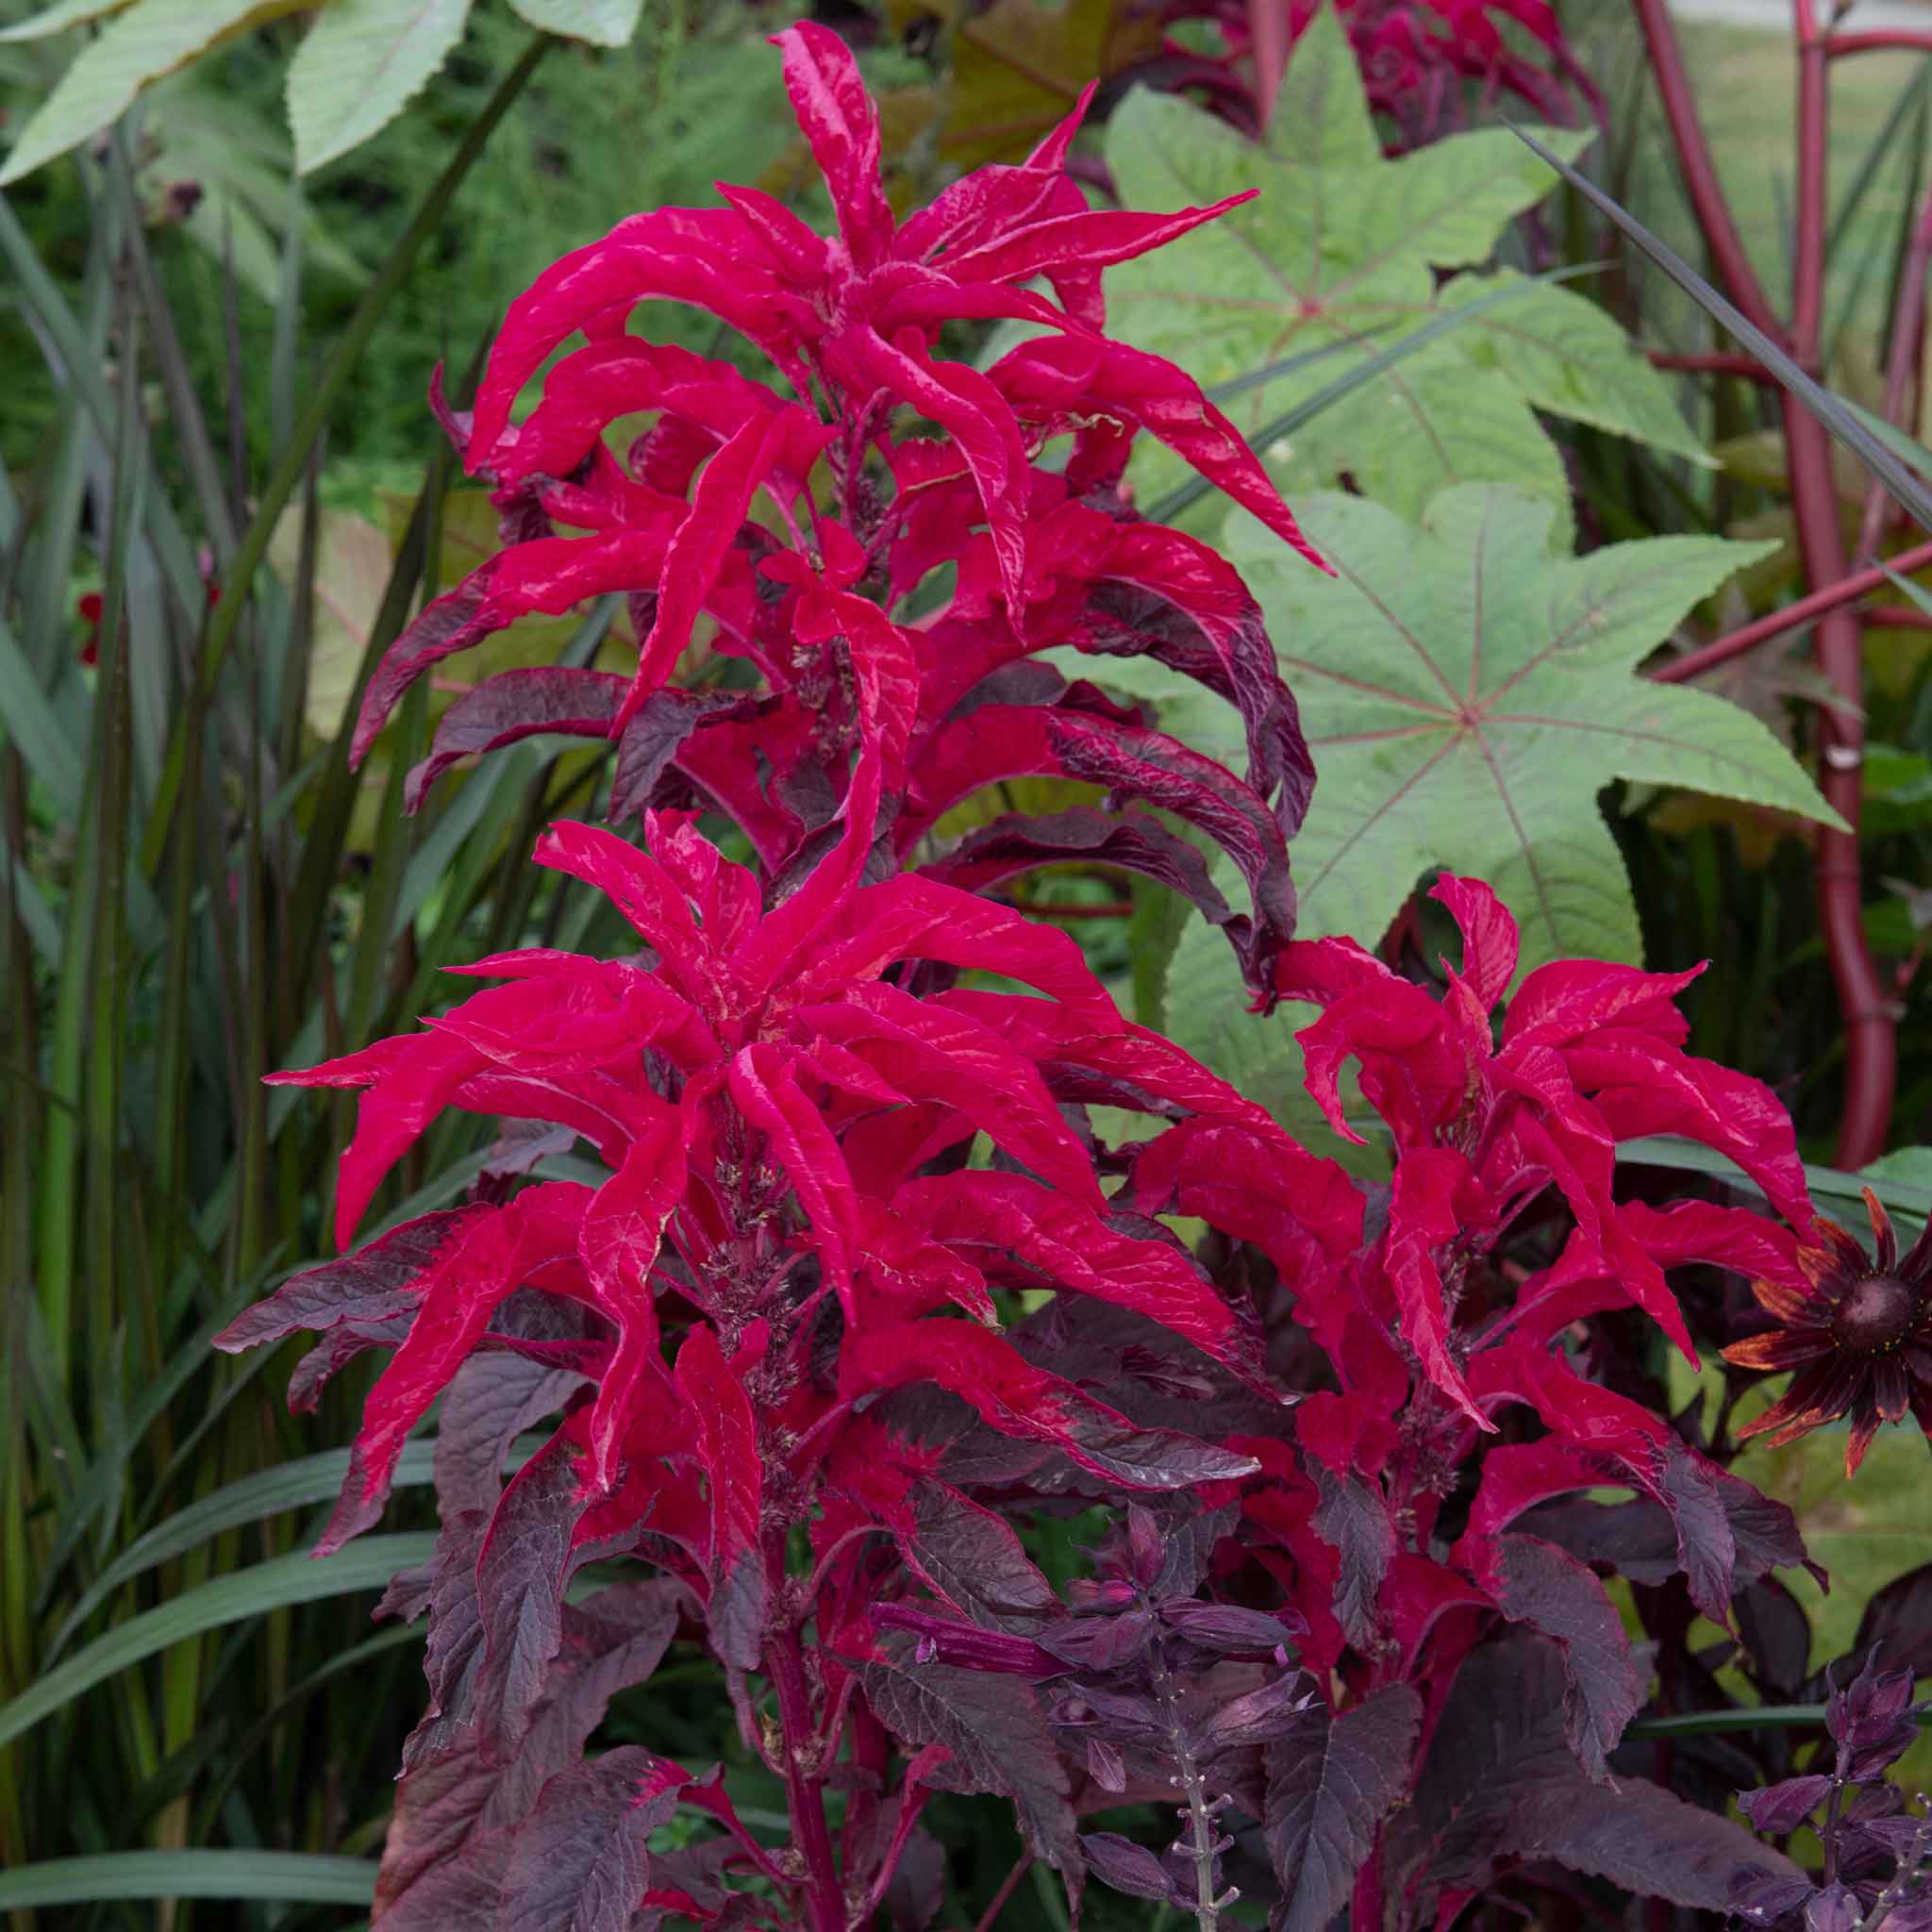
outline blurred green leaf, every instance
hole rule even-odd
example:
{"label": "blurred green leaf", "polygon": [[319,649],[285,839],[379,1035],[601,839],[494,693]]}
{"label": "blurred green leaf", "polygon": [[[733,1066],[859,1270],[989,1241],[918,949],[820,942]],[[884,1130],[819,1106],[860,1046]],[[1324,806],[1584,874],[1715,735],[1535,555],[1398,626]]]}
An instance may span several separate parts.
{"label": "blurred green leaf", "polygon": [[509,0],[513,10],[530,25],[557,35],[611,48],[626,45],[636,32],[643,0]]}
{"label": "blurred green leaf", "polygon": [[350,1857],[268,1851],[150,1850],[102,1854],[40,1862],[0,1874],[0,1912],[97,1901],[174,1898],[247,1899],[291,1903],[366,1906],[374,1900],[375,1861]]}
{"label": "blurred green leaf", "polygon": [[25,42],[42,38],[125,9],[134,0],[60,0],[58,4],[19,23],[0,28],[0,42]]}
{"label": "blurred green leaf", "polygon": [[48,97],[23,128],[0,174],[0,188],[11,183],[108,125],[132,103],[142,87],[172,72],[232,36],[300,9],[308,0],[136,0],[78,54]]}
{"label": "blurred green leaf", "polygon": [[384,127],[438,71],[462,36],[473,0],[413,0],[407,7],[394,0],[335,0],[315,20],[289,65],[286,96],[298,172],[306,175],[350,151]]}

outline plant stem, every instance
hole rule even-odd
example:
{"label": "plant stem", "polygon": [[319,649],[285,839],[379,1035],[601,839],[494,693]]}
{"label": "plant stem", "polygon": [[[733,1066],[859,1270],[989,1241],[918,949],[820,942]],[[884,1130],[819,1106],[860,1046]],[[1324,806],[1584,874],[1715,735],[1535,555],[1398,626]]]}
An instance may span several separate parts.
{"label": "plant stem", "polygon": [[1232,1900],[1216,1898],[1216,1845],[1218,1831],[1209,1808],[1175,1693],[1174,1680],[1159,1651],[1158,1639],[1152,1653],[1153,1685],[1165,1722],[1179,1774],[1175,1781],[1186,1790],[1187,1804],[1182,1809],[1190,1824],[1192,1860],[1196,1881],[1195,1917],[1202,1932],[1218,1932],[1220,1907]]}
{"label": "plant stem", "polygon": [[806,1864],[808,1921],[812,1932],[847,1932],[844,1905],[824,1810],[819,1770],[819,1746],[811,1715],[799,1640],[795,1630],[781,1627],[768,1638],[764,1662],[777,1698],[788,1799],[794,1842]]}
{"label": "plant stem", "polygon": [[1872,30],[1829,35],[1823,42],[1824,56],[1828,59],[1872,51],[1908,51],[1932,52],[1932,30],[1917,29]]}
{"label": "plant stem", "polygon": [[[1839,520],[1828,432],[1792,392],[1783,399],[1783,421],[1801,556],[1817,600],[1804,615],[1819,620],[1813,649],[1818,664],[1844,703],[1819,709],[1822,790],[1851,830],[1820,829],[1815,874],[1826,949],[1847,1038],[1845,1084],[1837,1158],[1840,1166],[1862,1167],[1883,1148],[1895,1086],[1895,1022],[1864,934],[1857,825],[1862,794],[1862,641],[1858,622],[1847,607],[1855,596]],[[1667,0],[1634,0],[1691,207],[1731,300],[1747,320],[1785,347],[1807,374],[1815,374],[1819,357],[1826,234],[1827,56],[1811,0],[1792,0],[1799,54],[1798,176],[1791,326],[1781,328],[1743,246],[1702,127]],[[1751,646],[1739,633],[1720,657],[1715,646],[1670,667],[1674,682]],[[1795,605],[1751,642],[1790,627]]]}
{"label": "plant stem", "polygon": [[974,1932],[989,1932],[1034,1863],[1034,1854],[1029,1850],[1023,1853],[1001,1884],[975,1926]]}
{"label": "plant stem", "polygon": [[[1814,660],[1843,702],[1817,708],[1821,790],[1850,829],[1819,828],[1816,844],[1816,881],[1827,953],[1846,1033],[1846,1059],[1837,1164],[1860,1169],[1883,1151],[1896,1086],[1896,1041],[1892,1006],[1865,936],[1858,826],[1862,802],[1863,726],[1863,646],[1860,624],[1847,605],[1840,605],[1820,619],[1814,637]],[[1792,0],[1798,49],[1798,157],[1791,354],[1808,373],[1817,369],[1824,301],[1828,124],[1827,63],[1811,0]],[[1783,408],[1793,511],[1807,576],[1819,587],[1843,582],[1849,573],[1828,434],[1817,418],[1788,391]]]}
{"label": "plant stem", "polygon": [[1890,575],[1905,575],[1932,565],[1932,541],[1890,558],[1883,567],[1874,566],[1844,577],[1649,673],[1658,682],[1679,682],[1693,678],[1777,637],[1800,627],[1836,608],[1889,586]]}
{"label": "plant stem", "polygon": [[1723,375],[1752,381],[1768,388],[1777,388],[1779,378],[1753,356],[1737,352],[1682,353],[1653,349],[1646,353],[1653,367],[1676,373]]}
{"label": "plant stem", "polygon": [[1775,340],[1784,341],[1784,331],[1751,264],[1699,121],[1688,71],[1666,0],[1632,0],[1646,42],[1650,66],[1677,154],[1685,189],[1713,260],[1732,300],[1748,320]]}

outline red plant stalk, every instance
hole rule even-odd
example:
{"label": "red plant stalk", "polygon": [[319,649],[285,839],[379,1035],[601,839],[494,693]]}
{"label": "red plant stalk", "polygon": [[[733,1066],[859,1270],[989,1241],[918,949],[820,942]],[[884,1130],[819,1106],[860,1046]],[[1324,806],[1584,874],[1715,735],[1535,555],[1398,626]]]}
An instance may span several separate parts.
{"label": "red plant stalk", "polygon": [[[1815,848],[1818,889],[1828,956],[1847,1034],[1846,1076],[1836,1158],[1843,1168],[1859,1169],[1883,1152],[1896,1082],[1895,1024],[1889,996],[1864,932],[1859,841],[1864,726],[1862,626],[1848,603],[1820,619],[1812,645],[1818,666],[1844,702],[1817,711],[1821,790],[1850,829],[1821,828]],[[1803,367],[1817,369],[1825,268],[1828,99],[1827,58],[1811,0],[1792,0],[1799,48],[1798,172],[1791,351]],[[1786,395],[1784,418],[1799,545],[1807,576],[1815,586],[1841,581],[1849,573],[1826,429],[1794,396]],[[1909,271],[1902,284],[1900,322],[1912,311]],[[1874,541],[1883,514],[1882,503],[1866,519]],[[1888,384],[1888,409],[1897,408]]]}
{"label": "red plant stalk", "polygon": [[1776,385],[1777,378],[1765,365],[1745,353],[1701,353],[1690,354],[1653,349],[1648,352],[1648,359],[1654,367],[1674,373],[1719,375],[1734,376],[1769,387]]}
{"label": "red plant stalk", "polygon": [[1874,30],[1827,35],[1824,43],[1825,58],[1829,59],[1865,52],[1894,51],[1932,52],[1932,30],[1899,29]]}
{"label": "red plant stalk", "polygon": [[[1857,830],[1861,793],[1861,631],[1848,592],[1813,605],[1816,660],[1845,703],[1820,712],[1821,789],[1852,830],[1820,832],[1817,865],[1821,920],[1847,1036],[1845,1091],[1837,1158],[1847,1167],[1860,1167],[1882,1150],[1895,1085],[1894,1023],[1864,935]],[[1787,344],[1802,366],[1816,368],[1824,276],[1827,54],[1810,0],[1792,0],[1799,56],[1798,188],[1791,325],[1781,325],[1749,260],[1700,123],[1690,81],[1665,0],[1633,0],[1692,208],[1727,293],[1752,322]],[[1842,592],[1851,572],[1840,529],[1827,432],[1795,398],[1786,396],[1784,421],[1801,558],[1815,592]],[[1679,677],[1695,675],[1689,658],[1670,669]],[[1719,659],[1699,653],[1702,669]],[[1732,640],[1728,656],[1748,647]],[[1787,610],[1779,630],[1796,622]]]}
{"label": "red plant stalk", "polygon": [[[1820,591],[1816,591],[1650,673],[1657,682],[1680,682],[1694,678],[1780,636],[1784,636],[1832,610],[1888,586],[1890,575],[1906,575],[1932,565],[1932,541],[1890,558],[1883,567],[1874,566],[1852,574]],[[1923,613],[1888,607],[1868,613],[1870,621],[1882,625],[1915,625],[1927,622]]]}

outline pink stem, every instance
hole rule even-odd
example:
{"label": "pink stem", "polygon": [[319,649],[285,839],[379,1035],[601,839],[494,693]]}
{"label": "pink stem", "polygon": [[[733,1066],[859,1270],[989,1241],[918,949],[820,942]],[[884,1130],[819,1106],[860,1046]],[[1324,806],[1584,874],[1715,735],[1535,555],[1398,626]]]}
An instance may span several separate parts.
{"label": "pink stem", "polygon": [[818,1750],[798,1636],[792,1629],[783,1628],[772,1632],[765,1646],[764,1665],[777,1697],[788,1799],[794,1842],[805,1862],[809,1932],[847,1932],[844,1904],[824,1809],[817,1759]]}
{"label": "pink stem", "polygon": [[1777,376],[1763,364],[1749,355],[1739,353],[1704,353],[1687,354],[1653,349],[1648,352],[1648,358],[1654,367],[1670,372],[1731,375],[1770,387],[1777,387]]}
{"label": "pink stem", "polygon": [[1873,51],[1910,51],[1932,52],[1932,30],[1913,29],[1872,30],[1828,35],[1823,42],[1826,59]]}
{"label": "pink stem", "polygon": [[1669,683],[1688,681],[1777,637],[1797,629],[1837,608],[1889,585],[1888,571],[1903,575],[1932,566],[1932,541],[1898,554],[1882,568],[1875,566],[1853,574],[1820,591],[1816,591],[1648,674],[1657,681]]}
{"label": "pink stem", "polygon": [[[1857,834],[1862,797],[1863,725],[1862,627],[1849,604],[1841,603],[1820,617],[1813,638],[1814,660],[1843,702],[1817,710],[1821,790],[1850,829],[1819,828],[1815,852],[1821,920],[1846,1034],[1846,1072],[1836,1160],[1843,1168],[1859,1169],[1883,1152],[1896,1079],[1895,1026],[1888,995],[1866,939],[1862,910],[1861,858]],[[1792,0],[1799,62],[1797,184],[1791,351],[1800,365],[1816,374],[1819,362],[1827,232],[1828,78],[1825,47],[1817,28],[1813,0]],[[1850,573],[1840,513],[1829,437],[1821,421],[1789,393],[1784,400],[1784,424],[1800,553],[1809,580],[1820,587],[1843,583]],[[1883,501],[1871,523],[1874,541],[1882,524]]]}
{"label": "pink stem", "polygon": [[1687,193],[1720,275],[1733,302],[1752,323],[1779,341],[1786,335],[1751,264],[1701,127],[1686,65],[1666,0],[1632,0],[1646,42],[1651,67],[1676,150]]}

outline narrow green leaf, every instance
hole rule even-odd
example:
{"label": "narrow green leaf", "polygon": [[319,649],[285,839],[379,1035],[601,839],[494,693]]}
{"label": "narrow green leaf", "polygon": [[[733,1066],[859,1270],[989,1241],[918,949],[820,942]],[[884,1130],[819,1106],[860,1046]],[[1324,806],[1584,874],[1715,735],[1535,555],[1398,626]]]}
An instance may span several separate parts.
{"label": "narrow green leaf", "polygon": [[[224,1486],[145,1533],[121,1552],[76,1603],[48,1646],[48,1656],[58,1655],[93,1609],[125,1582],[188,1551],[224,1532],[287,1510],[332,1500],[339,1492],[349,1467],[349,1451],[335,1449],[270,1468]],[[434,1441],[421,1439],[405,1444],[391,1483],[398,1488],[426,1484],[431,1480]]]}
{"label": "narrow green leaf", "polygon": [[45,785],[64,823],[77,819],[85,774],[80,752],[46,697],[27,658],[5,622],[0,617],[0,717],[4,717],[8,736],[36,777]]}
{"label": "narrow green leaf", "polygon": [[371,1859],[266,1851],[147,1851],[108,1853],[44,1861],[0,1874],[0,1912],[96,1901],[162,1898],[248,1899],[309,1904],[369,1905],[374,1897],[376,1864]]}
{"label": "narrow green leaf", "polygon": [[[340,336],[326,366],[312,388],[256,508],[225,584],[226,593],[212,614],[203,647],[197,683],[210,690],[233,642],[256,574],[264,561],[275,523],[308,467],[313,450],[342,388],[357,372],[376,325],[430,236],[440,230],[445,213],[493,129],[520,95],[552,42],[536,36],[474,121]],[[173,743],[142,855],[142,872],[153,874],[169,832],[186,767],[186,743],[178,732]]]}
{"label": "narrow green leaf", "polygon": [[473,0],[338,0],[316,18],[291,60],[287,75],[286,95],[299,174],[308,174],[346,153],[386,126],[439,70],[462,36]]}
{"label": "narrow green leaf", "polygon": [[[1804,1168],[1807,1188],[1814,1196],[1856,1206],[1861,1202],[1863,1188],[1870,1186],[1888,1208],[1917,1222],[1932,1219],[1932,1149],[1909,1148],[1895,1151],[1859,1174],[1808,1163]],[[1685,1170],[1712,1175],[1749,1192],[1761,1192],[1755,1183],[1725,1157],[1700,1144],[1670,1136],[1649,1136],[1619,1144],[1616,1151],[1619,1161]]]}
{"label": "narrow green leaf", "polygon": [[7,1744],[111,1675],[184,1639],[295,1604],[383,1588],[401,1571],[427,1560],[435,1549],[433,1534],[367,1537],[336,1555],[319,1560],[300,1552],[221,1576],[114,1627],[0,1708],[0,1745]]}
{"label": "narrow green leaf", "polygon": [[1855,412],[1814,379],[1661,240],[1593,183],[1524,129],[1511,127],[1527,147],[1563,176],[1778,379],[1833,437],[1858,458],[1893,498],[1922,526],[1932,531],[1932,494]]}

